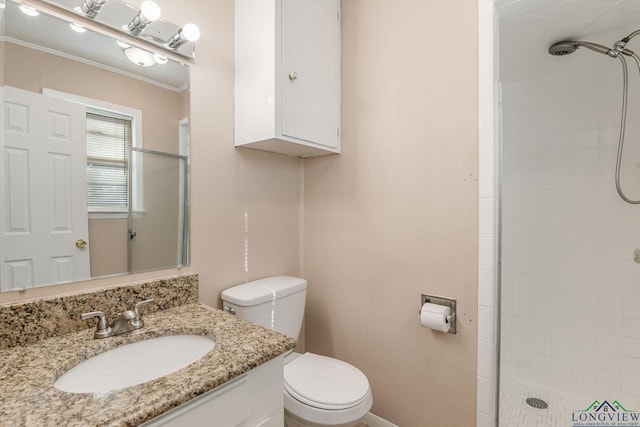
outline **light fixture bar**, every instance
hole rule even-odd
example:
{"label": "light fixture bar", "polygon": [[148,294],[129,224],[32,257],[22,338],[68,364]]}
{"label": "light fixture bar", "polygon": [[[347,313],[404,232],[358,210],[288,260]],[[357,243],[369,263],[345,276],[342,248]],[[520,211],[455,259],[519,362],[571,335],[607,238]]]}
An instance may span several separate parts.
{"label": "light fixture bar", "polygon": [[[152,51],[159,49],[163,51],[162,55],[180,63],[189,62],[194,60],[195,43],[186,43],[195,40],[201,34],[194,24],[188,24],[181,28],[169,22],[163,21],[156,32],[152,22],[160,19],[160,7],[153,1],[145,0],[137,11],[135,9],[124,17],[125,21],[117,21],[111,9],[114,5],[116,12],[120,3],[116,1],[112,6],[112,0],[11,0],[20,2],[23,12],[30,13],[34,15],[41,11],[57,18],[76,23],[92,31],[119,39],[129,45]],[[83,11],[83,5],[86,10],[93,9],[96,13],[95,19],[90,18],[87,12]],[[153,32],[145,33],[143,30],[152,24]],[[77,6],[68,6],[69,1],[74,2]],[[98,5],[102,5],[101,11],[97,11]],[[3,2],[8,0],[0,0],[0,8]],[[104,10],[105,6],[108,10],[106,16]],[[132,19],[129,23],[125,19]],[[173,38],[168,36],[173,33]],[[128,7],[129,12],[133,9]]]}
{"label": "light fixture bar", "polygon": [[83,13],[88,17],[92,19],[96,17],[103,7],[107,0],[84,0],[80,8]]}

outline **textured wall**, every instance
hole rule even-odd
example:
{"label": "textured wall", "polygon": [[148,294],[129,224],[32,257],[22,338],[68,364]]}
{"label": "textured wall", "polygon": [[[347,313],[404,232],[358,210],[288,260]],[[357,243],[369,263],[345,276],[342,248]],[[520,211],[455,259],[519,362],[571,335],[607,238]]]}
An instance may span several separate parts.
{"label": "textured wall", "polygon": [[[477,306],[477,43],[477,2],[345,0],[343,4],[342,101],[342,155],[305,161],[304,271],[309,283],[307,311],[307,350],[337,356],[361,368],[370,379],[374,395],[373,413],[404,427],[475,426]],[[444,335],[420,327],[417,316],[421,292],[457,298],[459,335]]]}

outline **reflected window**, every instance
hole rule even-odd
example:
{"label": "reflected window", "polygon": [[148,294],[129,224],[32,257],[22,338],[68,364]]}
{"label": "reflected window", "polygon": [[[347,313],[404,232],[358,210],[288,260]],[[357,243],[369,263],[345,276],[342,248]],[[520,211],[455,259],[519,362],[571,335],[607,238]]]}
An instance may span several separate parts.
{"label": "reflected window", "polygon": [[[86,107],[87,153],[87,189],[89,219],[108,218],[126,218],[128,214],[128,199],[132,204],[131,208],[133,213],[144,214],[143,195],[143,169],[141,164],[137,164],[136,159],[129,159],[130,147],[143,148],[142,129],[142,111],[126,106],[45,88],[42,94],[81,104]],[[130,173],[134,175],[133,185],[129,187]]]}
{"label": "reflected window", "polygon": [[128,212],[128,152],[133,142],[132,138],[132,118],[104,110],[90,109],[87,113],[87,202],[89,212],[109,213]]}

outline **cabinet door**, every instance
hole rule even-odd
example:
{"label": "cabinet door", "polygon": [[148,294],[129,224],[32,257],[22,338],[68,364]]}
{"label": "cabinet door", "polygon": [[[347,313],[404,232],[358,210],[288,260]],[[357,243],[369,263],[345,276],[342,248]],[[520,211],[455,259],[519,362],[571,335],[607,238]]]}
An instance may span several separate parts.
{"label": "cabinet door", "polygon": [[339,148],[340,106],[340,0],[282,0],[282,33],[281,38],[282,48],[280,85],[282,89],[281,122],[282,135],[307,141],[333,148]]}
{"label": "cabinet door", "polygon": [[246,419],[249,412],[249,389],[245,375],[208,392],[144,423],[139,427],[225,427],[238,426]]}

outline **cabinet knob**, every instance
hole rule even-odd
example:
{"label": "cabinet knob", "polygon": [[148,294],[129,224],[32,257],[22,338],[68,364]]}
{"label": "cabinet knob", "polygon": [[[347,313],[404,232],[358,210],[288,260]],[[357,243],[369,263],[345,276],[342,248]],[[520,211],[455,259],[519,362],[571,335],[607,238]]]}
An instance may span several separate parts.
{"label": "cabinet knob", "polygon": [[289,74],[289,79],[292,81],[296,80],[298,77],[296,72],[294,71]]}

